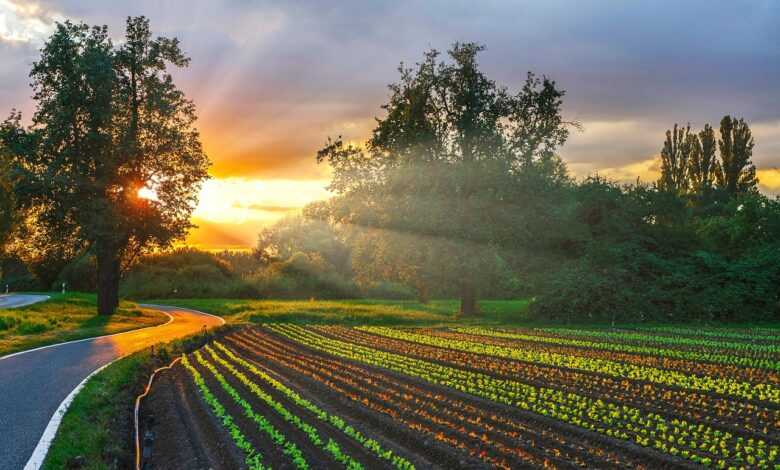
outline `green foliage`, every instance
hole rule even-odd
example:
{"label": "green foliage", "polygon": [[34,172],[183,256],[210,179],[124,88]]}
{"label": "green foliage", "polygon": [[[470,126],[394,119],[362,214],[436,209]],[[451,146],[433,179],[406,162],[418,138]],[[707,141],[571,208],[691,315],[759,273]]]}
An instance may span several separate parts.
{"label": "green foliage", "polygon": [[193,297],[220,297],[225,296],[244,297],[256,295],[256,291],[248,283],[234,275],[228,263],[208,252],[185,248],[166,253],[153,254],[142,258],[128,274],[122,283],[120,291],[123,296],[134,298]]}
{"label": "green foliage", "polygon": [[[190,218],[202,180],[207,178],[208,159],[203,152],[194,122],[196,118],[194,106],[174,84],[169,68],[185,67],[189,61],[182,52],[177,39],[153,38],[147,19],[128,17],[124,41],[115,47],[106,27],[90,27],[86,24],[58,23],[54,33],[42,47],[40,59],[32,65],[31,78],[36,108],[30,128],[21,127],[19,114],[15,113],[3,124],[0,139],[11,152],[17,182],[16,191],[38,236],[24,240],[33,251],[54,251],[54,255],[80,253],[88,248],[97,258],[99,310],[103,314],[112,313],[118,305],[117,292],[121,267],[145,250],[169,246],[172,241],[183,238],[191,225]],[[139,198],[139,190],[145,188],[154,192],[155,198]],[[76,256],[53,256],[66,263]]]}
{"label": "green foliage", "polygon": [[335,222],[371,232],[362,242],[369,244],[359,255],[358,276],[413,285],[423,301],[433,286],[445,284],[458,290],[463,315],[475,314],[477,294],[492,284],[502,264],[501,246],[515,229],[511,222],[523,208],[522,190],[529,175],[543,175],[549,187],[568,184],[564,166],[554,152],[567,139],[569,124],[562,119],[562,92],[553,81],[529,74],[519,93],[511,93],[491,80],[478,68],[477,56],[483,47],[473,43],[455,44],[448,52],[448,61],[440,61],[438,51],[429,51],[414,68],[399,67],[400,81],[390,85],[391,96],[369,142],[363,147],[347,145],[340,139],[330,140],[317,156],[318,161],[327,161],[334,172],[330,188],[335,194],[329,215]]}
{"label": "green foliage", "polygon": [[[310,300],[306,301],[294,300],[251,300],[229,299],[167,299],[163,301],[151,300],[150,303],[164,303],[198,310],[222,316],[230,323],[279,323],[318,324],[379,325],[428,325],[461,321],[456,318],[459,304],[457,300],[433,300],[425,304],[411,301],[370,300]],[[527,314],[530,300],[493,300],[480,302],[480,307],[483,314],[479,319],[479,323],[504,324],[515,324],[527,321]]]}
{"label": "green foliage", "polygon": [[122,359],[90,379],[71,404],[61,423],[56,436],[47,454],[43,469],[55,469],[70,468],[79,464],[79,460],[87,463],[86,469],[112,469],[117,460],[128,462],[132,461],[131,447],[126,444],[127,434],[117,435],[115,423],[119,410],[126,410],[138,391],[133,387],[140,382],[147,373],[144,363],[149,360],[148,353],[142,352]]}
{"label": "green foliage", "polygon": [[691,205],[685,196],[639,187],[620,187],[598,179],[584,181],[576,190],[576,207],[569,222],[567,257],[557,267],[535,275],[540,277],[537,300],[532,306],[534,317],[570,322],[605,321],[775,321],[780,313],[780,246],[777,241],[780,234],[780,202],[754,192],[743,193],[702,210]]}
{"label": "green foliage", "polygon": [[684,128],[674,124],[673,129],[666,132],[666,137],[661,153],[661,175],[656,185],[660,190],[695,199],[707,201],[712,195],[713,188],[723,192],[727,197],[757,191],[756,169],[751,160],[754,142],[749,126],[743,119],[737,119],[727,115],[720,121],[720,137],[717,141],[720,159],[716,157],[716,140],[713,128],[708,123],[700,133],[691,132],[690,125]]}
{"label": "green foliage", "polygon": [[61,288],[62,283],[65,283],[67,289],[83,292],[95,292],[97,287],[97,279],[96,262],[95,257],[88,254],[85,254],[68,263],[60,272],[57,279],[50,288],[55,291]]}

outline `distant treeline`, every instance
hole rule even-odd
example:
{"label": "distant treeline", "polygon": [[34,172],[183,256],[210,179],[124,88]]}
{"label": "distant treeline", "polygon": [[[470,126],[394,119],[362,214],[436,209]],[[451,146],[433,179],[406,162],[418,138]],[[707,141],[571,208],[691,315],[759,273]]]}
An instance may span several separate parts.
{"label": "distant treeline", "polygon": [[[456,43],[442,61],[439,51],[429,51],[414,67],[400,67],[400,80],[390,86],[390,96],[370,138],[361,146],[329,138],[316,159],[331,166],[333,198],[308,205],[300,216],[287,218],[261,232],[253,253],[207,253],[185,249],[122,259],[121,294],[132,297],[416,298],[423,302],[436,297],[459,297],[461,315],[478,315],[480,298],[532,298],[531,313],[540,319],[565,322],[620,321],[776,321],[780,312],[780,199],[760,194],[752,154],[755,143],[746,121],[725,115],[717,130],[707,124],[699,133],[674,124],[661,145],[661,176],[651,184],[622,185],[594,176],[579,181],[571,176],[557,152],[578,123],[563,119],[563,93],[552,80],[530,74],[517,92],[496,84],[480,71],[477,59],[481,45]],[[3,270],[4,280],[15,288],[56,287],[65,281],[72,289],[91,290],[95,286],[94,249],[69,250],[56,242],[35,253],[8,250]]]}

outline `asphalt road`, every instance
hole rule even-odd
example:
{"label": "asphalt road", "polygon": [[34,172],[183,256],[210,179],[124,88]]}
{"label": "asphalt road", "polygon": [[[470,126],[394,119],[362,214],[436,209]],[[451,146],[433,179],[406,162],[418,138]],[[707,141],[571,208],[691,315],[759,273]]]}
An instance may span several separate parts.
{"label": "asphalt road", "polygon": [[158,306],[145,306],[166,312],[174,319],[167,324],[109,336],[61,344],[0,358],[0,470],[20,470],[27,464],[55,412],[66,397],[91,373],[102,366],[118,358],[160,342],[165,342],[222,324],[222,319],[186,309]]}
{"label": "asphalt road", "polygon": [[26,306],[35,303],[49,299],[49,295],[25,294],[4,294],[0,296],[0,309],[14,308]]}

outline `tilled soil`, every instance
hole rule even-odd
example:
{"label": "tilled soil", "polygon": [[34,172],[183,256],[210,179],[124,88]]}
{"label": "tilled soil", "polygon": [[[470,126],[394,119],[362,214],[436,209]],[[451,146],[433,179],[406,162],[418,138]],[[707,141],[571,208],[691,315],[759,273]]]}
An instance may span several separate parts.
{"label": "tilled soil", "polygon": [[[532,414],[383,369],[336,358],[291,341],[267,330],[248,328],[221,339],[222,343],[256,368],[277,380],[330,415],[339,417],[366,437],[376,440],[382,448],[406,459],[417,468],[528,468],[543,467],[568,468],[685,468],[687,462],[627,443],[614,441],[542,416]],[[146,469],[223,469],[245,468],[244,455],[204,401],[189,372],[181,364],[158,379],[142,407],[144,430],[150,429],[155,435]],[[345,468],[320,444],[316,444],[305,432],[278,413],[205,349],[200,349],[201,356],[213,365],[235,391],[302,453],[311,469]],[[381,458],[330,423],[319,418],[230,358],[217,347],[215,352],[293,414],[314,428],[323,442],[336,442],[341,450],[369,470],[393,468],[389,461]],[[262,463],[273,468],[295,468],[289,452],[273,440],[225,389],[210,370],[190,354],[189,361],[253,447],[262,454]]]}
{"label": "tilled soil", "polygon": [[[557,468],[570,467],[575,460],[586,468],[680,468],[691,467],[686,462],[626,442],[609,440],[595,433],[573,427],[564,423],[432,384],[407,376],[377,368],[354,363],[323,354],[287,340],[264,330],[248,329],[225,338],[229,347],[235,347],[250,358],[258,352],[268,350],[272,343],[289,346],[286,355],[290,357],[297,350],[307,358],[305,368],[316,369],[315,364],[322,360],[336,365],[335,370],[339,370],[338,364],[342,363],[340,375],[375,388],[375,396],[382,396],[382,391],[376,388],[382,381],[398,391],[433,419],[431,426],[435,426],[437,418],[451,419],[461,415],[475,418],[497,430],[504,428],[506,435],[514,436],[516,446],[521,447],[534,454],[541,455],[547,450],[569,451],[555,458],[548,455],[546,463]],[[277,355],[277,360],[268,361],[268,366],[276,369],[309,393],[316,396],[330,396],[339,404],[348,401],[330,389],[336,377],[328,376],[328,386],[321,380],[312,380],[284,366],[280,362],[289,362],[283,349],[276,349],[283,355]],[[420,443],[427,441],[420,432],[413,432],[412,450],[434,456],[434,461],[445,463],[447,468],[460,468],[474,466],[468,459],[448,459],[432,448],[420,448]],[[466,443],[475,437],[470,430],[464,436],[461,429],[450,428],[450,435],[459,436]],[[529,465],[515,460],[510,462],[513,469]],[[493,444],[484,446],[484,452],[494,453]],[[569,445],[551,441],[546,436],[561,439]],[[439,401],[424,400],[424,396],[439,397]],[[474,445],[480,448],[479,439],[474,439]],[[342,384],[342,390],[350,390],[350,386]],[[438,406],[440,411],[432,411],[433,406]],[[498,442],[491,434],[491,443]]]}
{"label": "tilled soil", "polygon": [[155,380],[150,394],[143,400],[141,410],[141,436],[147,436],[147,432],[151,431],[154,437],[151,446],[146,446],[148,457],[144,462],[146,470],[160,470],[183,469],[199,470],[216,469],[238,469],[245,468],[243,456],[233,443],[230,437],[202,399],[191,378],[183,367],[177,364],[173,369],[162,372]]}

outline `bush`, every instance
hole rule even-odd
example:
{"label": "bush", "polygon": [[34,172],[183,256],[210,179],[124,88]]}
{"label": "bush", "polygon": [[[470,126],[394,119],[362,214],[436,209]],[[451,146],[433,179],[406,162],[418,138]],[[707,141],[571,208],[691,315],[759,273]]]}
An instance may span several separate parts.
{"label": "bush", "polygon": [[12,316],[0,316],[0,331],[10,330],[16,327],[20,322],[19,318]]}
{"label": "bush", "polygon": [[362,296],[366,298],[373,299],[404,300],[412,300],[416,299],[416,292],[408,286],[399,283],[389,282],[378,282],[362,290]]}
{"label": "bush", "polygon": [[42,333],[50,329],[50,327],[46,324],[33,321],[26,320],[22,320],[16,329],[16,333],[23,335],[37,334]]}
{"label": "bush", "polygon": [[52,290],[60,290],[63,282],[65,283],[68,290],[73,290],[83,292],[95,292],[97,287],[97,274],[95,257],[91,255],[84,255],[71,262],[65,266],[52,286]]}

